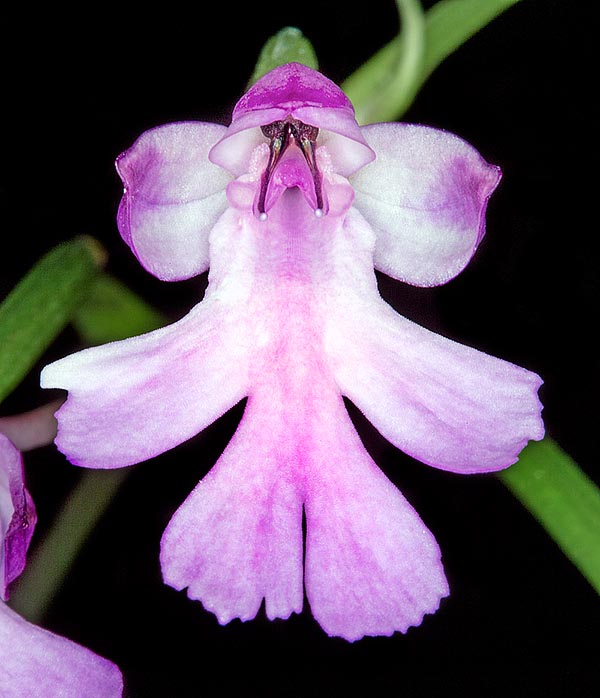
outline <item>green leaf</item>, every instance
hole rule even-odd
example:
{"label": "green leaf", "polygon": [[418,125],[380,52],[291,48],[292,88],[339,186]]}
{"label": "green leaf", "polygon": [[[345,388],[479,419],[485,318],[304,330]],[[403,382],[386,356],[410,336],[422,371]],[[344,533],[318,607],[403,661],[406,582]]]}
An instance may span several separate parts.
{"label": "green leaf", "polygon": [[399,16],[401,30],[397,37],[385,47],[383,58],[378,55],[368,61],[343,83],[342,87],[354,105],[359,123],[390,120],[394,118],[411,104],[420,87],[426,41],[426,23],[420,0],[396,0]]}
{"label": "green leaf", "polygon": [[521,454],[517,463],[499,474],[501,480],[542,525],[566,555],[586,578],[598,593],[600,593],[600,491],[568,454],[548,437],[542,441],[530,443]]}
{"label": "green leaf", "polygon": [[168,323],[168,319],[149,305],[122,283],[104,272],[94,279],[84,300],[76,310],[72,321],[75,328],[86,343],[95,345],[123,339],[154,330]]}
{"label": "green leaf", "polygon": [[57,246],[44,256],[17,285],[0,305],[0,401],[4,399],[24,378],[47,348],[68,323],[106,259],[104,251],[97,241],[87,236],[82,236]]}
{"label": "green leaf", "polygon": [[402,92],[398,92],[397,71],[406,70],[401,55],[410,56],[415,49],[407,46],[402,49],[401,45],[408,41],[415,42],[416,26],[408,27],[408,4],[401,13],[401,33],[380,50],[344,81],[342,87],[354,105],[358,122],[362,124],[397,119],[403,115],[426,80],[440,63],[478,31],[519,0],[441,0],[425,13],[423,49],[420,71],[412,76],[412,81],[407,83]]}
{"label": "green leaf", "polygon": [[424,66],[422,81],[424,82],[438,65],[470,38],[500,14],[518,2],[520,0],[442,0],[431,8],[427,15],[427,33]]}
{"label": "green leaf", "polygon": [[312,44],[297,27],[285,27],[267,41],[262,49],[247,87],[252,85],[260,78],[271,70],[281,65],[291,62],[297,62],[314,69],[318,69],[318,61]]}

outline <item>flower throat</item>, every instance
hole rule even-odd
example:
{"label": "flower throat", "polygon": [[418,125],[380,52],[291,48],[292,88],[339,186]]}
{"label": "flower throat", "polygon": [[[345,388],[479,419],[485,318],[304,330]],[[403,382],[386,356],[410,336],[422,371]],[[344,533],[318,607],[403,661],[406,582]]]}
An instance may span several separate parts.
{"label": "flower throat", "polygon": [[262,221],[267,217],[265,205],[268,188],[274,170],[289,146],[295,143],[300,149],[308,166],[313,181],[317,206],[315,210],[315,215],[320,216],[324,213],[321,175],[317,167],[315,153],[315,145],[319,130],[318,128],[296,119],[288,119],[284,121],[279,120],[261,127],[262,133],[270,140],[269,147],[269,159],[265,170],[262,175],[258,202],[257,207],[259,217]]}

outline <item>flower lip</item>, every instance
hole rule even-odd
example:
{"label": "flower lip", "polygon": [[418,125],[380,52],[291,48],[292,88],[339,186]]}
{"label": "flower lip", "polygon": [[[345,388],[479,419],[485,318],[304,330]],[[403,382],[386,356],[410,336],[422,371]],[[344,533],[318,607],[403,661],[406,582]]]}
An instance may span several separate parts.
{"label": "flower lip", "polygon": [[318,72],[298,63],[288,63],[271,71],[258,80],[238,102],[233,111],[232,122],[226,134],[210,151],[209,158],[212,162],[239,176],[247,171],[251,152],[264,139],[259,128],[277,121],[294,119],[327,132],[322,135],[320,144],[326,143],[331,152],[336,171],[344,176],[348,176],[374,159],[375,155],[366,142],[356,121],[351,103],[338,86]]}

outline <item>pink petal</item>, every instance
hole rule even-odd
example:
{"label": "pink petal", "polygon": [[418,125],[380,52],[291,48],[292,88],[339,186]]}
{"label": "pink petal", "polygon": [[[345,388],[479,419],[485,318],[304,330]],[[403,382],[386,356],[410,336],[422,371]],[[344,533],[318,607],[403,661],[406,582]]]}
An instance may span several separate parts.
{"label": "pink petal", "polygon": [[374,261],[377,269],[397,279],[419,286],[432,286],[444,283],[458,274],[471,259],[485,232],[485,212],[488,200],[500,180],[500,169],[488,164],[474,148],[455,135],[431,128],[397,123],[366,125],[361,131],[377,155],[376,160],[354,174],[350,180],[356,191],[355,205],[377,234]]}
{"label": "pink petal", "polygon": [[306,516],[307,524],[306,561],[306,591],[314,616],[328,634],[354,641],[366,635],[390,635],[395,631],[405,632],[411,626],[419,625],[425,613],[435,612],[442,597],[448,595],[448,588],[435,539],[413,509],[367,454],[347,415],[342,401],[338,398],[336,410],[321,411],[314,423],[313,439],[319,448],[312,451],[307,474]]}
{"label": "pink petal", "polygon": [[5,698],[121,698],[123,689],[123,682],[120,671],[114,664],[77,644],[29,623],[19,616],[5,604],[0,601],[0,695]]}
{"label": "pink petal", "polygon": [[34,505],[24,485],[23,463],[20,453],[7,437],[0,433],[0,599],[7,600],[9,584],[21,574],[25,564],[27,550],[37,521]]}
{"label": "pink petal", "polygon": [[294,436],[286,434],[277,415],[256,405],[250,397],[243,419],[233,439],[217,463],[175,514],[164,534],[161,547],[161,562],[165,582],[179,590],[187,587],[189,598],[200,600],[224,624],[234,618],[253,619],[265,598],[268,618],[287,618],[293,612],[300,612],[303,604],[302,571],[302,505],[297,474],[287,455],[286,439]]}
{"label": "pink petal", "polygon": [[175,280],[188,278],[206,271],[209,265],[208,236],[216,221],[226,208],[225,187],[232,177],[208,160],[208,152],[227,130],[223,125],[196,122],[181,122],[158,127],[143,134],[134,145],[117,159],[116,166],[126,188],[118,213],[118,226],[123,238],[146,269],[163,280]]}
{"label": "pink petal", "polygon": [[198,433],[246,395],[247,363],[240,322],[222,297],[216,292],[214,300],[206,299],[180,321],[151,333],[79,352],[45,367],[40,378],[44,388],[62,388],[69,391],[68,400],[56,414],[59,425],[56,444],[73,463],[89,467],[110,468],[133,464],[168,450]]}
{"label": "pink petal", "polygon": [[529,439],[538,440],[543,437],[542,408],[537,395],[542,380],[535,373],[454,342],[414,324],[396,313],[386,304],[363,288],[361,294],[348,294],[345,300],[346,308],[338,305],[338,317],[328,325],[327,350],[336,380],[343,394],[353,402],[390,442],[415,458],[438,468],[464,473],[494,471],[514,463]]}

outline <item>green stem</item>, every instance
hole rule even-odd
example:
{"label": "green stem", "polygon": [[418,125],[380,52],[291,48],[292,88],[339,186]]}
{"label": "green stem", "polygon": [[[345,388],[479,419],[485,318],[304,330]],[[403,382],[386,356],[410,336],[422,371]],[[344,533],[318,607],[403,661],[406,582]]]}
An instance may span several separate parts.
{"label": "green stem", "polygon": [[[357,119],[360,124],[399,119],[404,114],[431,73],[452,53],[471,37],[495,18],[521,0],[441,0],[425,13],[424,21],[418,17],[417,9],[412,3],[397,0],[401,18],[401,33],[377,52],[343,82],[342,88],[354,105]],[[406,70],[410,76],[410,81],[401,82],[398,73]],[[412,42],[412,47],[403,45],[408,41]],[[409,67],[403,57],[409,57]]]}
{"label": "green stem", "polygon": [[40,545],[36,547],[12,592],[10,599],[10,606],[19,613],[32,622],[38,623],[42,621],[53,599],[59,591],[74,561],[100,518],[107,509],[131,468],[113,470],[83,471],[79,481],[66,501]]}
{"label": "green stem", "polygon": [[531,442],[523,451],[517,463],[499,474],[501,480],[542,525],[566,555],[596,590],[600,594],[600,491],[568,454],[549,438],[539,442]]}

